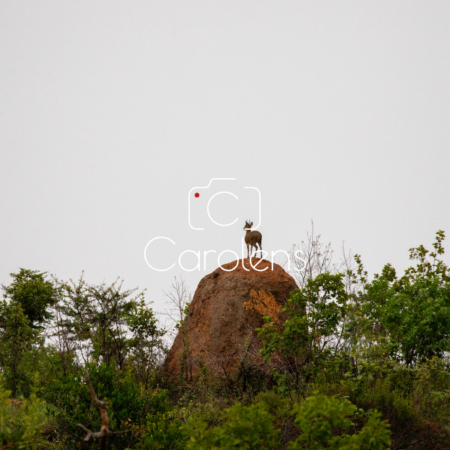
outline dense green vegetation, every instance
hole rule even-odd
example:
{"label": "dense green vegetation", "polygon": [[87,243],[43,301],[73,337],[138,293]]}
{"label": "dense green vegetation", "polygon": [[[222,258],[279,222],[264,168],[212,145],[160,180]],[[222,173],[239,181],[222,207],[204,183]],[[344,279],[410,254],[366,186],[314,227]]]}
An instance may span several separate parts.
{"label": "dense green vegetation", "polygon": [[[0,390],[0,449],[31,448],[80,449],[97,448],[99,442],[85,441],[86,432],[78,424],[97,432],[103,424],[84,377],[87,373],[98,398],[108,402],[109,430],[120,433],[109,435],[107,444],[109,449],[374,449],[450,449],[450,274],[442,259],[444,232],[438,231],[431,253],[421,246],[410,250],[411,267],[400,277],[389,263],[376,276],[369,277],[358,254],[354,267],[348,259],[338,266],[330,265],[330,250],[314,238],[305,244],[306,266],[298,280],[299,286],[282,309],[283,320],[270,316],[264,318],[265,324],[258,332],[263,344],[260,357],[245,359],[231,379],[216,379],[203,366],[198,377],[188,381],[183,370],[177,380],[164,374],[163,365],[166,352],[163,329],[141,293],[122,289],[121,283],[90,285],[82,277],[76,281],[65,282],[48,277],[45,273],[21,269],[4,289],[4,298],[0,306],[0,363],[2,376]],[[189,305],[183,298],[178,301],[180,312],[177,327],[183,331]]]}

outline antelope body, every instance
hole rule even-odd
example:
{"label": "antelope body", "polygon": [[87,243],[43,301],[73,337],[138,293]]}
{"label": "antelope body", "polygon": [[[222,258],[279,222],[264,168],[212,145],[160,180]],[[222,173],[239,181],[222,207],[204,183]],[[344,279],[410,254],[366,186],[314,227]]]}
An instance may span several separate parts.
{"label": "antelope body", "polygon": [[[257,253],[259,245],[260,258],[262,258],[262,234],[258,231],[251,231],[251,228],[254,222],[248,222],[246,221],[244,229],[246,232],[245,237],[245,241],[247,248],[248,257],[250,257],[250,254],[253,254],[253,246],[255,249],[255,253]],[[250,246],[251,253],[248,251]]]}

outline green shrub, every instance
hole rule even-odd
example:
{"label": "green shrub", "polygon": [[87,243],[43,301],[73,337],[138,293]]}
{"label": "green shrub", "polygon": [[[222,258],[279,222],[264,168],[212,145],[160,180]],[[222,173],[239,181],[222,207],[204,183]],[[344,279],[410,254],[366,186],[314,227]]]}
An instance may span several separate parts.
{"label": "green shrub", "polygon": [[276,448],[279,431],[274,428],[273,423],[273,419],[271,415],[264,404],[260,403],[245,407],[237,402],[233,407],[226,409],[224,416],[224,424],[221,426],[213,427],[208,429],[206,421],[200,417],[192,418],[184,429],[189,438],[187,445],[187,449],[206,450],[211,450],[215,449],[228,450],[234,449],[245,450],[267,450]]}
{"label": "green shrub", "polygon": [[[108,411],[110,422],[109,426],[112,431],[128,430],[130,432],[111,436],[108,440],[108,448],[115,449],[122,449],[136,445],[140,440],[150,417],[166,414],[171,408],[166,391],[151,392],[146,390],[136,383],[130,371],[120,371],[111,366],[103,364],[99,366],[88,364],[91,379],[95,390],[99,399],[109,402]],[[65,376],[61,376],[44,389],[45,398],[56,408],[49,408],[49,414],[53,415],[60,439],[64,448],[73,449],[78,448],[80,438],[84,436],[84,432],[75,426],[78,422],[92,430],[100,430],[101,421],[98,409],[92,402],[88,389],[82,380],[81,373],[69,373]]]}
{"label": "green shrub", "polygon": [[146,421],[139,431],[135,426],[134,433],[140,433],[139,442],[134,448],[138,450],[181,450],[186,448],[186,440],[183,432],[181,428],[182,423],[179,419],[175,418],[173,412],[171,412],[169,402],[165,403],[166,411],[147,415]]}
{"label": "green shrub", "polygon": [[295,418],[295,423],[303,433],[296,440],[290,443],[289,448],[294,449],[302,449],[319,450],[329,448],[351,450],[380,450],[390,445],[390,433],[388,423],[380,420],[381,414],[377,412],[369,413],[367,422],[360,432],[352,435],[344,434],[337,435],[338,431],[342,431],[354,427],[353,420],[364,413],[347,400],[333,396],[329,397],[316,393],[294,408]]}
{"label": "green shrub", "polygon": [[37,398],[33,392],[29,399],[23,402],[12,402],[9,398],[11,392],[0,387],[0,436],[1,448],[14,450],[23,449],[30,449],[42,448],[46,443],[43,437],[43,432],[48,422],[45,412],[45,404]]}
{"label": "green shrub", "polygon": [[259,393],[255,398],[255,403],[261,403],[265,405],[268,411],[273,417],[274,423],[277,428],[281,428],[285,421],[289,420],[291,416],[291,405],[289,399],[283,398],[275,393],[276,392],[268,391]]}

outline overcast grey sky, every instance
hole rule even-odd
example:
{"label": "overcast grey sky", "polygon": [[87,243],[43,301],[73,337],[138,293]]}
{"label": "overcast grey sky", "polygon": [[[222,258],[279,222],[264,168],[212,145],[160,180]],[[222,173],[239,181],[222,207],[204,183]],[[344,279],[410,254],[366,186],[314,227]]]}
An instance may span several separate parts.
{"label": "overcast grey sky", "polygon": [[[0,283],[10,283],[9,273],[21,267],[51,272],[62,278],[78,277],[83,269],[89,282],[124,278],[127,286],[148,288],[147,301],[154,301],[156,310],[164,308],[162,292],[176,275],[183,275],[194,290],[199,280],[218,265],[212,256],[205,270],[185,273],[178,267],[163,273],[150,270],[143,257],[145,244],[155,236],[169,236],[177,245],[160,242],[152,251],[151,260],[166,267],[184,250],[231,249],[239,253],[245,218],[255,219],[254,201],[242,187],[253,186],[261,190],[263,247],[267,250],[287,249],[304,238],[313,218],[317,231],[339,251],[341,244],[361,255],[371,273],[379,271],[387,261],[404,270],[408,263],[408,248],[421,244],[430,245],[438,228],[450,232],[449,153],[450,121],[450,3],[446,1],[122,1],[4,1],[0,1],[0,212]],[[208,223],[204,231],[193,230],[188,226],[187,199],[191,187],[206,186],[212,177],[232,177],[246,213],[238,209],[231,195],[218,198],[212,210],[218,220],[239,219],[235,226],[224,228]],[[194,205],[201,223],[208,194],[203,192]],[[221,262],[234,259],[229,253]]]}

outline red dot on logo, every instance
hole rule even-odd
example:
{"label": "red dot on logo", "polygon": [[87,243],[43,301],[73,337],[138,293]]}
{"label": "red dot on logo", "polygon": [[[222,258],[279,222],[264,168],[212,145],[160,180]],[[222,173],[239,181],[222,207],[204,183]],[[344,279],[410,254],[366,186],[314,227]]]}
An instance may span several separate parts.
{"label": "red dot on logo", "polygon": [[197,198],[201,195],[199,193],[195,193],[195,197]]}

